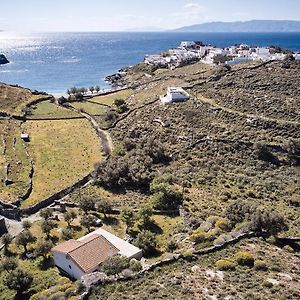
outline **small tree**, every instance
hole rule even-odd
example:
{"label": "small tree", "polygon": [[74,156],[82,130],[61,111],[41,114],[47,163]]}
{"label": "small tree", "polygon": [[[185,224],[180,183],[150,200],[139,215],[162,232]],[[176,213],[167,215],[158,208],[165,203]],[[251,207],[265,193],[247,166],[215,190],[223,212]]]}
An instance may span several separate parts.
{"label": "small tree", "polygon": [[90,231],[91,233],[91,227],[94,226],[95,226],[96,222],[96,217],[92,215],[85,215],[81,218],[81,222],[80,222],[82,226],[87,228],[89,233]]}
{"label": "small tree", "polygon": [[86,214],[91,211],[95,211],[95,206],[96,202],[94,198],[84,198],[80,201],[79,205],[80,209]]}
{"label": "small tree", "polygon": [[129,268],[130,264],[130,260],[126,257],[120,256],[114,256],[110,257],[100,265],[100,270],[109,276],[109,275],[113,275],[121,273],[123,270]]}
{"label": "small tree", "polygon": [[265,210],[264,211],[257,209],[255,213],[253,215],[251,221],[251,226],[252,230],[256,231],[264,235],[276,237],[279,233],[288,229],[288,227],[283,216],[280,215],[273,211],[269,211]]}
{"label": "small tree", "polygon": [[1,239],[2,243],[4,246],[4,253],[7,253],[8,252],[8,248],[13,239],[13,237],[8,233],[7,233],[3,235]]}
{"label": "small tree", "polygon": [[129,231],[133,226],[136,220],[136,217],[134,212],[131,208],[128,208],[124,209],[121,215],[122,222],[123,221],[126,225],[126,233],[130,232]]}
{"label": "small tree", "polygon": [[57,226],[54,221],[50,220],[44,220],[42,224],[41,225],[42,232],[46,234],[47,239],[51,238],[50,237],[51,230],[55,228]]}
{"label": "small tree", "polygon": [[82,101],[83,99],[84,98],[82,93],[77,93],[73,96],[75,96],[75,100],[78,101]]}
{"label": "small tree", "polygon": [[47,240],[46,241],[42,241],[38,242],[35,248],[35,255],[37,256],[41,256],[46,260],[53,246],[53,243],[51,241]]}
{"label": "small tree", "polygon": [[29,230],[23,230],[16,238],[16,244],[24,247],[24,251],[27,252],[27,248],[28,244],[32,243],[36,241],[36,239]]}
{"label": "small tree", "polygon": [[284,147],[287,152],[288,156],[289,159],[292,165],[300,166],[300,140],[290,139],[285,145]]}
{"label": "small tree", "polygon": [[258,159],[263,161],[273,163],[277,163],[277,159],[271,152],[266,145],[260,143],[256,143],[255,145],[254,143],[254,152]]}
{"label": "small tree", "polygon": [[114,100],[114,105],[118,107],[126,103],[124,99],[118,98]]}
{"label": "small tree", "polygon": [[125,100],[123,99],[115,99],[114,101],[114,105],[115,103],[117,113],[121,114],[129,110],[128,106]]}
{"label": "small tree", "polygon": [[70,90],[71,94],[73,94],[73,95],[77,93],[78,91],[78,89],[76,87],[72,87]]}
{"label": "small tree", "polygon": [[93,94],[93,93],[95,90],[94,86],[90,86],[89,89],[92,94]]}
{"label": "small tree", "polygon": [[150,189],[153,194],[151,198],[154,208],[163,210],[174,209],[178,207],[182,202],[183,200],[183,196],[182,192],[177,189],[173,184],[172,180],[170,176],[164,176],[162,177],[158,177],[154,179],[150,185]]}
{"label": "small tree", "polygon": [[8,288],[16,291],[18,296],[24,292],[29,289],[31,285],[33,280],[33,276],[29,273],[25,271],[20,269],[16,269],[8,274],[4,281],[6,285]]}
{"label": "small tree", "polygon": [[134,244],[141,249],[142,249],[145,256],[148,256],[154,253],[156,250],[157,243],[155,234],[149,231],[145,230],[146,231],[143,231],[138,234]]}
{"label": "small tree", "polygon": [[40,212],[40,216],[45,220],[47,220],[52,217],[53,217],[53,211],[51,209],[47,208],[44,208],[46,209],[42,209]]}
{"label": "small tree", "polygon": [[22,223],[22,225],[25,230],[29,230],[31,228],[32,224],[29,220],[24,220]]}
{"label": "small tree", "polygon": [[67,211],[63,214],[64,218],[68,225],[69,228],[71,225],[71,223],[77,216],[76,212],[73,210],[69,210]]}
{"label": "small tree", "polygon": [[61,232],[61,239],[64,240],[68,240],[73,238],[73,230],[69,229],[71,228],[65,228],[67,229],[63,229]]}
{"label": "small tree", "polygon": [[140,223],[140,227],[144,228],[152,221],[151,218],[153,214],[153,210],[150,206],[146,205],[144,206],[142,206],[138,212],[138,216]]}
{"label": "small tree", "polygon": [[101,88],[100,87],[100,86],[97,85],[95,88],[95,89],[98,94]]}
{"label": "small tree", "polygon": [[110,202],[106,200],[99,200],[96,205],[97,207],[97,211],[101,213],[103,213],[105,219],[106,217],[107,219],[107,213],[108,213],[112,210],[112,206]]}
{"label": "small tree", "polygon": [[9,272],[17,268],[18,264],[17,260],[13,257],[7,257],[3,259],[2,260],[0,266],[0,270],[3,271]]}

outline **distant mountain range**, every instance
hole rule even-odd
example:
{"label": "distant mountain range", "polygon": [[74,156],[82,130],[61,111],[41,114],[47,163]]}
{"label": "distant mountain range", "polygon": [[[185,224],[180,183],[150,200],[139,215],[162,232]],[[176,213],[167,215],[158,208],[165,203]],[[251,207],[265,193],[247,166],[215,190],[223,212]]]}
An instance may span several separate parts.
{"label": "distant mountain range", "polygon": [[252,21],[247,21],[241,22],[243,21],[233,22],[215,22],[199,24],[183,27],[171,31],[180,32],[300,32],[300,21],[276,20],[250,20]]}

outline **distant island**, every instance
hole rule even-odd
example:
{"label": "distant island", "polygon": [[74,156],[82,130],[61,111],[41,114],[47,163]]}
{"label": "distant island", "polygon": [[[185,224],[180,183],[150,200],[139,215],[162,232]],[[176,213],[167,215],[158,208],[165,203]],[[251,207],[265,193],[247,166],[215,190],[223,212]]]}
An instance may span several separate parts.
{"label": "distant island", "polygon": [[8,64],[9,62],[7,58],[2,54],[0,54],[0,65],[4,64]]}
{"label": "distant island", "polygon": [[233,22],[213,22],[193,25],[179,28],[171,31],[178,32],[300,32],[300,21],[278,20],[250,20],[252,21],[247,21],[241,22],[243,21]]}

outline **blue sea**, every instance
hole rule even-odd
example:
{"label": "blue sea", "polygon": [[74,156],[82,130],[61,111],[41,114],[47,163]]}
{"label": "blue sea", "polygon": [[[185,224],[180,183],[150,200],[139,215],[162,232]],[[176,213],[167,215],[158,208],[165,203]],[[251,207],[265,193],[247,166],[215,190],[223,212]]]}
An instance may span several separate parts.
{"label": "blue sea", "polygon": [[5,82],[55,94],[63,93],[72,86],[83,87],[88,87],[92,85],[99,85],[104,88],[108,87],[104,80],[105,76],[112,74],[122,67],[135,64],[143,60],[145,54],[157,53],[176,46],[183,40],[197,40],[220,47],[241,43],[260,46],[276,45],[295,51],[300,51],[300,33],[175,33],[171,32],[157,33],[50,33],[19,35],[4,32],[0,32],[0,54],[3,53],[12,63],[0,66],[0,82]]}

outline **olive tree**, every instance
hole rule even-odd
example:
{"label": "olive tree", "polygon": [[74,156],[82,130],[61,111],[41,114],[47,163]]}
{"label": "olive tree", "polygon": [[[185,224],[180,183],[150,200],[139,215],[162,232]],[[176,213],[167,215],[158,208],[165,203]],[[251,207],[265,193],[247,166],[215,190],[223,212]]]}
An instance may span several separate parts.
{"label": "olive tree", "polygon": [[144,230],[138,234],[134,242],[135,245],[141,249],[142,249],[145,256],[148,256],[154,253],[156,250],[157,243],[155,234],[147,230]]}
{"label": "olive tree", "polygon": [[28,244],[32,243],[36,241],[36,239],[29,230],[23,230],[18,236],[17,234],[16,240],[16,244],[24,247],[24,251],[27,252],[27,248]]}
{"label": "olive tree", "polygon": [[73,210],[69,210],[67,211],[63,214],[65,222],[66,221],[68,225],[69,228],[71,225],[71,223],[77,216],[76,212]]}
{"label": "olive tree", "polygon": [[13,239],[13,238],[9,233],[5,233],[7,234],[2,235],[1,239],[2,243],[4,246],[4,253],[7,253],[8,252],[8,248]]}
{"label": "olive tree", "polygon": [[46,260],[51,251],[52,247],[53,247],[53,243],[51,241],[47,240],[43,241],[38,242],[35,248],[35,255],[37,256],[41,256]]}
{"label": "olive tree", "polygon": [[15,290],[17,293],[17,295],[21,295],[24,292],[29,289],[33,281],[33,276],[29,273],[28,272],[21,269],[16,269],[8,274],[5,279],[4,281],[6,285],[9,289]]}

